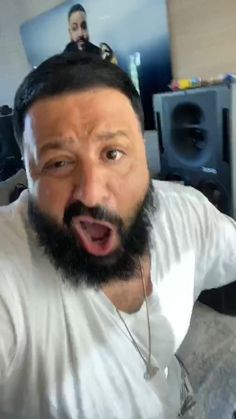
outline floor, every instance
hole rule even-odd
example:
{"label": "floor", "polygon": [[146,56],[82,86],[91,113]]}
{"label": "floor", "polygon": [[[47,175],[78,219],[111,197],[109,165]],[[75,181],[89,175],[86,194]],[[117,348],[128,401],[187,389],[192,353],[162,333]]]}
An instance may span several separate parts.
{"label": "floor", "polygon": [[232,317],[220,314],[206,306],[198,302],[194,308],[189,332],[179,352],[179,355],[190,373],[192,385],[195,391],[197,402],[197,412],[194,417],[197,419],[232,419],[233,412],[236,411],[236,317]]}

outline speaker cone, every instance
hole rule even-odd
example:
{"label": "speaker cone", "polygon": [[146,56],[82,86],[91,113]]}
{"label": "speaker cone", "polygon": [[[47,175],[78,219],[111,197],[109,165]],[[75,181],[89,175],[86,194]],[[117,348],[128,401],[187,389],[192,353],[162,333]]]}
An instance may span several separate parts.
{"label": "speaker cone", "polygon": [[198,105],[190,103],[184,103],[176,106],[172,113],[172,124],[171,131],[172,145],[176,153],[186,164],[197,163],[200,159],[204,158],[204,154],[206,151],[208,140],[207,131],[203,128],[204,120],[204,115],[202,109]]}

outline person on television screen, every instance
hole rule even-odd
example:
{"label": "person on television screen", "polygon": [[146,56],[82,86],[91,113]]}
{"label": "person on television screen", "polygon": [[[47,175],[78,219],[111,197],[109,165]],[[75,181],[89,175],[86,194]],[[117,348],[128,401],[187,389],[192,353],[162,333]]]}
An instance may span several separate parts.
{"label": "person on television screen", "polygon": [[117,60],[111,47],[107,43],[103,42],[100,43],[99,47],[94,44],[90,42],[89,35],[86,10],[81,4],[74,4],[70,9],[68,13],[68,21],[69,27],[70,43],[66,45],[65,52],[77,52],[78,50],[99,55],[105,60],[117,64]]}
{"label": "person on television screen", "polygon": [[[191,187],[151,179],[145,149],[142,105],[139,95],[125,71],[95,55],[81,53],[62,54],[49,58],[27,76],[17,91],[14,103],[14,131],[24,158],[28,187],[13,204],[0,210],[0,418],[27,418],[31,419],[56,418],[91,419],[181,419],[193,405],[192,391],[183,363],[175,354],[187,334],[194,303],[202,290],[221,286],[236,280],[236,221],[217,210],[204,195]],[[209,348],[215,357],[215,347]]]}

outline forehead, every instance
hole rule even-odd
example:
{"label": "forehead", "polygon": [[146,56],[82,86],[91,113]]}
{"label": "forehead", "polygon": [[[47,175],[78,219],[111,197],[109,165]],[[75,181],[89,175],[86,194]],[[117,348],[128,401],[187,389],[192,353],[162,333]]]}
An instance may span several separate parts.
{"label": "forehead", "polygon": [[132,107],[128,98],[120,92],[114,89],[107,89],[98,89],[90,90],[78,93],[66,94],[39,100],[33,104],[27,113],[25,121],[25,132],[33,131],[43,136],[48,136],[52,130],[54,134],[62,135],[64,131],[73,131],[79,133],[88,134],[101,130],[124,129],[131,131],[136,131],[141,129],[136,115]]}
{"label": "forehead", "polygon": [[81,11],[77,11],[73,13],[72,13],[69,19],[69,23],[71,24],[76,23],[80,23],[84,21],[86,21],[86,13],[85,13]]}

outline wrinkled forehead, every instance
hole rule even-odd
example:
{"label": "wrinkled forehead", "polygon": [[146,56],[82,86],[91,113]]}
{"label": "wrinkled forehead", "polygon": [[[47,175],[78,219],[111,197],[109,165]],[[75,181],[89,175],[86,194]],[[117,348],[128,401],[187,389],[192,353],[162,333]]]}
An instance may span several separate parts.
{"label": "wrinkled forehead", "polygon": [[48,138],[53,133],[58,136],[65,132],[69,133],[74,132],[80,137],[81,133],[88,134],[91,132],[97,133],[109,131],[110,132],[115,130],[122,131],[135,135],[140,134],[140,124],[136,115],[128,98],[120,92],[114,89],[104,88],[93,89],[78,93],[72,93],[41,99],[35,102],[28,111],[26,115],[25,122],[24,138],[34,137],[33,132],[42,139]]}
{"label": "wrinkled forehead", "polygon": [[72,25],[76,23],[77,24],[81,24],[82,22],[86,22],[87,18],[86,13],[81,11],[77,11],[73,13],[72,13],[69,19],[69,24]]}

